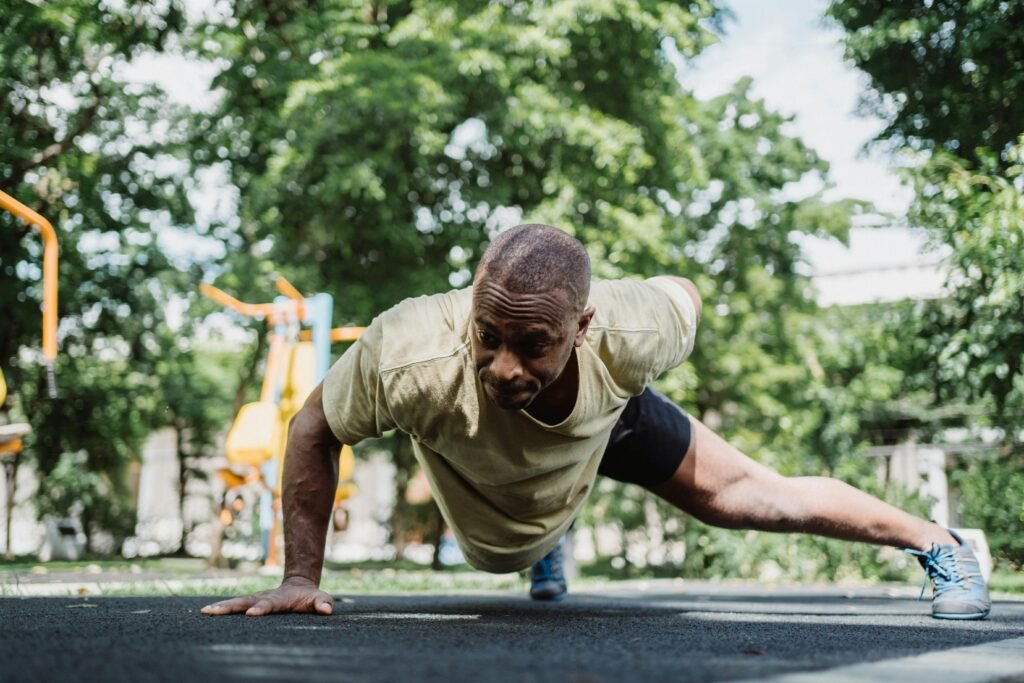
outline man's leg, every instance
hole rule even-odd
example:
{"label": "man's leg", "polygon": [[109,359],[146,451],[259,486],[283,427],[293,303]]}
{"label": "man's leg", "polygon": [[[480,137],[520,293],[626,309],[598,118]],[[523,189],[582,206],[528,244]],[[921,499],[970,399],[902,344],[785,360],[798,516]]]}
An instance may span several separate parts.
{"label": "man's leg", "polygon": [[838,480],[822,477],[784,477],[742,454],[697,420],[689,416],[692,435],[685,456],[670,479],[647,488],[700,520],[717,526],[781,532],[810,533],[850,541],[859,541],[908,549],[915,554],[933,583],[932,616],[947,619],[977,619],[986,617],[992,605],[977,560],[970,548],[938,525],[911,515]]}
{"label": "man's leg", "polygon": [[690,415],[693,435],[687,452],[672,478],[649,489],[682,510],[707,523],[715,526],[769,531],[810,533],[839,539],[926,550],[934,544],[957,544],[948,532],[936,524],[913,516],[838,480],[822,477],[785,477],[746,456]]}

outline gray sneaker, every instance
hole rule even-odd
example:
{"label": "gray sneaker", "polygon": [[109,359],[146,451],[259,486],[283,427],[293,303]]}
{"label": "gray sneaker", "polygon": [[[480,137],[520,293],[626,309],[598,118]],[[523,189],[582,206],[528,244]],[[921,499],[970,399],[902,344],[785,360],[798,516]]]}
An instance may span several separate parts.
{"label": "gray sneaker", "polygon": [[906,548],[907,553],[915,555],[933,584],[932,614],[934,618],[964,620],[983,619],[990,613],[991,602],[978,560],[970,546],[952,530],[948,531],[960,545],[934,545],[926,552]]}
{"label": "gray sneaker", "polygon": [[567,583],[564,571],[563,553],[564,537],[562,537],[550,552],[533,566],[530,573],[531,584],[530,595],[532,599],[540,601],[561,601],[567,596]]}

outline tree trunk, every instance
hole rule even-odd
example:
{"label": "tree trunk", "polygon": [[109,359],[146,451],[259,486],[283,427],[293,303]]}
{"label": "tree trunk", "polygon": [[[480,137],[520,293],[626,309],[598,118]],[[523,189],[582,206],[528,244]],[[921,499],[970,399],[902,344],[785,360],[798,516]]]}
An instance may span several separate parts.
{"label": "tree trunk", "polygon": [[257,342],[249,362],[239,380],[236,390],[232,410],[232,420],[234,420],[244,403],[247,390],[251,384],[256,374],[257,369],[266,349],[267,344],[266,335],[261,332],[257,338]]}
{"label": "tree trunk", "polygon": [[179,514],[182,526],[178,552],[179,555],[187,555],[186,545],[188,532],[185,515],[186,493],[190,472],[186,463],[187,457],[184,447],[186,429],[176,424],[174,428],[176,436],[176,453],[178,461]]}
{"label": "tree trunk", "polygon": [[395,434],[392,452],[393,460],[396,468],[395,483],[395,504],[391,514],[390,527],[391,542],[395,549],[395,560],[400,559],[408,540],[407,535],[408,521],[411,505],[406,501],[405,492],[415,465],[415,457],[413,453],[412,444],[409,436],[400,432]]}
{"label": "tree trunk", "polygon": [[14,559],[11,531],[16,489],[16,479],[18,466],[20,457],[20,453],[16,453],[8,456],[4,459],[4,466],[6,489],[5,522],[5,559],[10,560]]}
{"label": "tree trunk", "polygon": [[438,571],[444,568],[440,558],[442,540],[446,526],[444,519],[439,509],[436,504],[431,504],[431,512],[434,518],[431,527],[429,536],[425,542],[432,544],[434,549],[431,565],[432,570]]}

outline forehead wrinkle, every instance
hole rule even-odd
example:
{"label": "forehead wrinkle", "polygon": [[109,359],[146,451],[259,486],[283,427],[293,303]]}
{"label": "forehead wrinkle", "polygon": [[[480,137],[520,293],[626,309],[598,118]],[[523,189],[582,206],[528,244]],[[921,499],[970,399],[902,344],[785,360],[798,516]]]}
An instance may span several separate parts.
{"label": "forehead wrinkle", "polygon": [[474,289],[474,307],[481,311],[492,315],[519,320],[534,320],[542,324],[561,324],[567,314],[567,307],[557,292],[550,292],[534,294],[511,294],[501,287],[480,281]]}

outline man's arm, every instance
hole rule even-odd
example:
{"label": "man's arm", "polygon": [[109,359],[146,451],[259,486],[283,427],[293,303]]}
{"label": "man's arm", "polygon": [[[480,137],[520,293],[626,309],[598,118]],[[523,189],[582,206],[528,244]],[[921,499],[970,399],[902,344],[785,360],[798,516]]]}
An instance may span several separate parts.
{"label": "man's arm", "polygon": [[249,616],[258,616],[278,612],[315,612],[329,615],[333,609],[333,597],[318,589],[321,577],[327,530],[337,484],[339,451],[341,446],[329,427],[322,406],[322,383],[310,395],[290,424],[283,476],[283,504],[285,528],[285,573],[281,586],[273,590],[211,604],[201,610],[203,614],[218,615],[244,613]]}
{"label": "man's arm", "polygon": [[284,579],[305,579],[316,585],[320,583],[327,531],[338,481],[338,460],[341,444],[333,434],[322,408],[322,382],[310,395],[303,407],[294,417],[290,431],[283,475],[283,509],[285,520],[285,557],[286,563]]}

